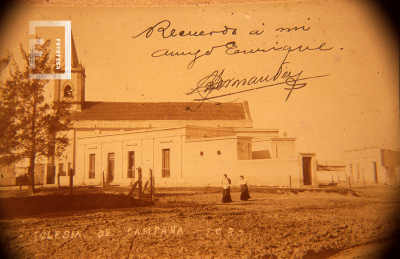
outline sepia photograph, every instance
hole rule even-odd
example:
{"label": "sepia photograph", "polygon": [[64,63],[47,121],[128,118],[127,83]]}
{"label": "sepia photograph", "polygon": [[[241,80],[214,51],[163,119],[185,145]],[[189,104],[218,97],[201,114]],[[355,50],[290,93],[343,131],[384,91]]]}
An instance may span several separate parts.
{"label": "sepia photograph", "polygon": [[309,0],[293,1],[255,0],[167,1],[13,0],[2,4],[0,29],[0,258],[175,258],[342,259],[362,258],[373,259],[400,258],[400,168],[399,45],[398,24],[394,19],[394,6],[370,0]]}

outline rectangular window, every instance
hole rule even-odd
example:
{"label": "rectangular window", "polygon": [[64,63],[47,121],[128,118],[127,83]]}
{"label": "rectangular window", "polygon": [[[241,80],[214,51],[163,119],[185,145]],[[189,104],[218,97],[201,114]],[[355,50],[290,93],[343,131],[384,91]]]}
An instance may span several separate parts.
{"label": "rectangular window", "polygon": [[170,177],[170,149],[163,149],[162,152],[162,176],[163,178]]}
{"label": "rectangular window", "polygon": [[135,178],[135,152],[133,151],[129,151],[128,154],[128,165],[127,178]]}
{"label": "rectangular window", "polygon": [[95,177],[95,154],[90,154],[89,157],[89,179],[94,179]]}
{"label": "rectangular window", "polygon": [[59,171],[58,172],[60,176],[66,176],[66,172],[65,172],[63,167],[63,163],[59,163]]}

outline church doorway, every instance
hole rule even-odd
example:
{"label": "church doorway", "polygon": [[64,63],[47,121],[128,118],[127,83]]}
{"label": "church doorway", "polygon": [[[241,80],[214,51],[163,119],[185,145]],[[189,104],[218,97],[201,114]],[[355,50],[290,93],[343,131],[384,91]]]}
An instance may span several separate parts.
{"label": "church doorway", "polygon": [[311,165],[311,163],[312,157],[302,157],[303,173],[303,184],[306,185],[311,185],[312,183]]}

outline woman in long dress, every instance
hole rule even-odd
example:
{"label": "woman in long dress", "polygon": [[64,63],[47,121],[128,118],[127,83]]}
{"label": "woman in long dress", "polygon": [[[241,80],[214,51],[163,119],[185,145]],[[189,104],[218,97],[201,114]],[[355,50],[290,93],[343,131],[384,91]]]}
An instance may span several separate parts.
{"label": "woman in long dress", "polygon": [[249,194],[247,181],[243,179],[245,178],[242,175],[240,176],[241,180],[239,183],[239,185],[241,193],[240,200],[245,201],[251,198]]}
{"label": "woman in long dress", "polygon": [[231,196],[230,193],[230,183],[229,179],[228,179],[226,174],[224,174],[224,177],[222,182],[223,190],[223,196],[222,201],[223,203],[232,202]]}

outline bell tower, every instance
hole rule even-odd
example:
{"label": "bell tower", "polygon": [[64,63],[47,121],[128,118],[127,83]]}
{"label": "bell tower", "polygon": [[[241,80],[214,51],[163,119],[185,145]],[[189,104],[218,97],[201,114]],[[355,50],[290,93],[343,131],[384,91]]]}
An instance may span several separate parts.
{"label": "bell tower", "polygon": [[71,67],[71,79],[59,79],[55,80],[54,91],[54,101],[65,101],[73,103],[73,104],[70,110],[78,111],[82,111],[82,106],[85,100],[85,69],[80,62],[79,62],[75,45],[73,36],[71,33],[71,50],[72,54]]}

